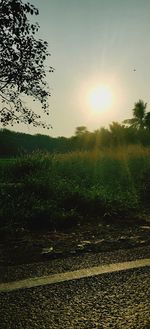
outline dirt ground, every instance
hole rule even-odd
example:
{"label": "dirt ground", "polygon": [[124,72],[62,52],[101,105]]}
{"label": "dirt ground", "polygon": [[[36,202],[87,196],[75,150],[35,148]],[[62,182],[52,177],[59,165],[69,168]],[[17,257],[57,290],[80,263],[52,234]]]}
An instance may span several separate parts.
{"label": "dirt ground", "polygon": [[126,249],[150,245],[150,223],[145,222],[137,224],[129,222],[123,224],[120,222],[114,224],[102,223],[90,223],[80,226],[80,225],[73,229],[51,232],[52,231],[42,232],[30,232],[23,229],[16,232],[1,239],[0,246],[0,266],[29,264],[46,260],[54,259],[65,258],[71,255],[78,255],[87,252],[92,252],[96,253],[121,249]]}

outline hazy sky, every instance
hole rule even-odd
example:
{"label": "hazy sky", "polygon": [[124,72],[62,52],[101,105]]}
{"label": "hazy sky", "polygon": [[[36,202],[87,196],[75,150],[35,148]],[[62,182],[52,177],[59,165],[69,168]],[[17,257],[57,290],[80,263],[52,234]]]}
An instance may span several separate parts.
{"label": "hazy sky", "polygon": [[[29,0],[39,8],[40,14],[37,19],[40,25],[40,37],[48,41],[51,55],[50,60],[50,65],[54,66],[56,72],[49,76],[49,84],[51,88],[50,107],[52,111],[49,118],[50,122],[53,126],[53,130],[49,132],[51,136],[69,136],[73,135],[76,127],[82,125],[87,126],[92,131],[102,126],[106,126],[113,121],[121,121],[132,116],[132,109],[135,102],[141,99],[148,103],[150,109],[150,0]],[[109,106],[95,110],[92,106],[89,98],[92,91],[100,85],[109,88],[111,95],[111,100]],[[31,133],[41,132],[46,133],[48,131],[39,131],[31,128],[24,131]]]}

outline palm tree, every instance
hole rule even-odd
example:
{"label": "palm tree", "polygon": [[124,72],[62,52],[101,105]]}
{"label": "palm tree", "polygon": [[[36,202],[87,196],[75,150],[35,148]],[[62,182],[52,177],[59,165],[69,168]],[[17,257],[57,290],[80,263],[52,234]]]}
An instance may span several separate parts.
{"label": "palm tree", "polygon": [[146,123],[147,121],[147,114],[149,119],[149,115],[148,115],[150,112],[146,113],[146,111],[147,103],[144,103],[143,100],[139,100],[135,105],[133,109],[133,118],[124,120],[123,122],[126,124],[130,125],[131,127],[139,129],[143,129],[148,126],[147,125]]}

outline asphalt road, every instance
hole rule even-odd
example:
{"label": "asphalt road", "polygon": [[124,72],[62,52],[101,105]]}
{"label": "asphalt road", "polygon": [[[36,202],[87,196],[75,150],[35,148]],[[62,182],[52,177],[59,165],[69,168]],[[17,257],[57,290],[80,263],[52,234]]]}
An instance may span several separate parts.
{"label": "asphalt road", "polygon": [[0,320],[2,329],[31,329],[35,328],[40,329],[90,329],[95,328],[104,329],[102,328],[126,329],[130,328],[134,329],[150,329],[150,267],[128,270],[95,276],[76,280],[38,287],[10,292],[0,294]]}

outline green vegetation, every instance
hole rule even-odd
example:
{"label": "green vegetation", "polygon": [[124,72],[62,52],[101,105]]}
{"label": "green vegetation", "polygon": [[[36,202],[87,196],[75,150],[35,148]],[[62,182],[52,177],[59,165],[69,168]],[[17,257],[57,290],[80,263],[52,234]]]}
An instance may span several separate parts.
{"label": "green vegetation", "polygon": [[121,220],[137,218],[142,211],[148,212],[150,192],[150,181],[149,177],[150,167],[150,149],[139,145],[140,146],[128,146],[102,150],[82,151],[62,154],[34,153],[30,155],[25,155],[12,160],[6,159],[0,160],[0,168],[1,172],[0,183],[0,203],[0,223],[1,228],[9,230],[20,227],[35,229],[55,229],[65,227],[69,227],[85,221],[103,220]]}
{"label": "green vegetation", "polygon": [[0,227],[2,231],[9,231],[23,227],[30,229],[54,229],[67,228],[84,222],[100,220],[111,221],[119,219],[120,221],[137,219],[144,214],[149,216],[150,182],[149,174],[150,170],[150,135],[149,116],[150,112],[146,112],[146,104],[140,100],[135,105],[133,112],[133,119],[125,120],[124,125],[114,122],[109,125],[109,129],[103,128],[90,133],[85,126],[77,127],[75,135],[69,138],[61,137],[55,138],[39,135],[33,136],[11,132],[5,129],[0,131],[1,154],[0,167],[1,172],[0,181]]}

